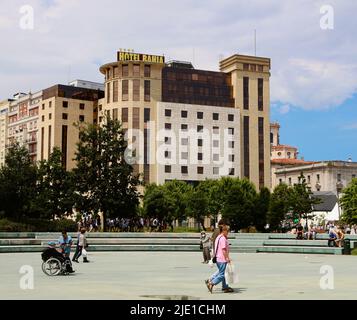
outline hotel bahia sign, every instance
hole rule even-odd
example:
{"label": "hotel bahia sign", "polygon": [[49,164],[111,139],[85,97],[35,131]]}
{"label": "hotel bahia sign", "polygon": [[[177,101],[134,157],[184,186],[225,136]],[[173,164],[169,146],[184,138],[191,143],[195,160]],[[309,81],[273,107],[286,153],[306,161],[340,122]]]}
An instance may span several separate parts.
{"label": "hotel bahia sign", "polygon": [[118,61],[125,61],[144,62],[153,63],[164,64],[165,62],[165,57],[163,56],[152,55],[146,54],[142,54],[130,52],[126,52],[120,51],[118,53]]}

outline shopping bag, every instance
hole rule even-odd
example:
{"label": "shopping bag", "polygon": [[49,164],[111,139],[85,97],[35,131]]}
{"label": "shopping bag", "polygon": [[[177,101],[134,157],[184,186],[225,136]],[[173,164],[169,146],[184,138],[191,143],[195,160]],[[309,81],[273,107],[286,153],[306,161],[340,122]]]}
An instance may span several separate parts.
{"label": "shopping bag", "polygon": [[82,250],[82,254],[84,258],[87,258],[88,256],[87,250],[84,248]]}
{"label": "shopping bag", "polygon": [[211,258],[208,263],[208,264],[211,269],[214,265],[213,261]]}
{"label": "shopping bag", "polygon": [[228,262],[225,272],[225,279],[228,284],[234,284],[238,283],[239,280],[237,271],[235,268],[234,264],[231,261],[229,264]]}

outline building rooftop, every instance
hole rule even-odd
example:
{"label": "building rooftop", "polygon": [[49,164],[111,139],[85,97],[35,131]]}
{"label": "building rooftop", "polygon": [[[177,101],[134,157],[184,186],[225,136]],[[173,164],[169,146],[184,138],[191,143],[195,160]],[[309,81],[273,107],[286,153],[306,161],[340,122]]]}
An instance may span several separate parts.
{"label": "building rooftop", "polygon": [[289,165],[300,165],[313,164],[318,162],[311,161],[307,161],[299,159],[272,159],[271,162],[272,164]]}

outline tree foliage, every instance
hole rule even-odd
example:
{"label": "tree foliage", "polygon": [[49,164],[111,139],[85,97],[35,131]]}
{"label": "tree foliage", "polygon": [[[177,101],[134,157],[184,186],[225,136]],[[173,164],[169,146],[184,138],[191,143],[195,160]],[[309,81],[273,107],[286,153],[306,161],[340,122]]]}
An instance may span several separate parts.
{"label": "tree foliage", "polygon": [[342,220],[348,224],[357,224],[357,178],[353,178],[351,182],[343,191],[343,195],[341,198],[340,202],[343,209],[343,211]]}

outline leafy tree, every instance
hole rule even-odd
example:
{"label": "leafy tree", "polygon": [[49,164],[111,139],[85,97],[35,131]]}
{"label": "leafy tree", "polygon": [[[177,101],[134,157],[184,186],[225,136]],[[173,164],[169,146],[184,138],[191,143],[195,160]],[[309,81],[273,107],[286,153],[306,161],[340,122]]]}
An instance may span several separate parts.
{"label": "leafy tree", "polygon": [[159,186],[155,184],[149,184],[146,188],[144,195],[143,202],[143,211],[146,216],[152,218],[157,218],[161,220],[165,219],[169,220],[171,219],[167,217],[172,217],[174,210],[174,203],[172,202],[172,198],[168,196],[167,191],[164,186]]}
{"label": "leafy tree", "polygon": [[17,143],[11,146],[8,150],[5,159],[5,165],[0,170],[0,211],[3,211],[4,215],[9,218],[18,221],[23,217],[32,217],[36,214],[32,209],[33,205],[32,202],[35,197],[37,174],[37,167],[32,162],[27,149]]}
{"label": "leafy tree", "polygon": [[187,201],[187,216],[196,219],[200,224],[203,230],[206,230],[204,224],[204,219],[206,215],[207,217],[208,211],[208,198],[204,192],[205,191],[199,190],[201,189],[196,188],[187,194],[186,203]]}
{"label": "leafy tree", "polygon": [[186,200],[186,195],[192,190],[192,186],[183,181],[174,180],[172,181],[166,182],[163,186],[165,194],[168,198],[170,205],[172,205],[173,210],[170,210],[171,214],[167,216],[166,220],[170,223],[175,220],[181,221],[186,219],[186,209],[187,205]]}
{"label": "leafy tree", "polygon": [[257,193],[254,185],[249,180],[245,179],[233,178],[229,178],[229,181],[226,177],[223,181],[225,196],[225,200],[222,212],[222,216],[230,221],[231,227],[236,230],[249,227],[253,225],[254,217],[255,204],[257,197]]}
{"label": "leafy tree", "polygon": [[133,174],[133,169],[132,165],[128,163],[126,155],[127,147],[127,143],[124,138],[125,134],[120,123],[116,120],[107,119],[106,123],[100,127],[89,124],[79,127],[80,135],[80,140],[77,144],[77,150],[75,154],[76,166],[74,173],[77,193],[76,202],[76,207],[78,210],[97,213],[102,211],[104,220],[108,217],[118,216],[127,217],[132,216],[136,214],[139,201],[139,195],[136,187],[140,184],[139,177]]}
{"label": "leafy tree", "polygon": [[50,155],[48,160],[41,161],[39,165],[38,174],[38,180],[37,189],[38,193],[36,199],[36,206],[41,214],[41,218],[48,218],[53,219],[62,217],[65,213],[70,214],[72,213],[73,201],[73,189],[72,180],[69,172],[66,171],[62,164],[62,153],[58,147],[55,147]]}
{"label": "leafy tree", "polygon": [[212,216],[214,217],[215,221],[217,221],[217,217],[220,212],[221,212],[222,208],[223,193],[222,192],[220,180],[208,179],[205,180],[200,182],[197,188],[205,193],[207,197],[208,203],[208,213]]}
{"label": "leafy tree", "polygon": [[257,197],[256,203],[253,216],[253,224],[256,228],[257,230],[261,232],[265,231],[265,226],[266,226],[268,211],[269,213],[270,199],[271,195],[269,189],[264,187],[260,191],[259,195]]}
{"label": "leafy tree", "polygon": [[295,184],[294,185],[291,190],[290,197],[291,203],[290,201],[292,212],[300,218],[298,219],[306,219],[311,216],[313,209],[313,205],[321,202],[321,199],[313,197],[313,194],[310,187],[307,186],[305,177],[302,173],[299,177],[299,183]]}
{"label": "leafy tree", "polygon": [[270,226],[270,230],[276,230],[281,227],[281,223],[285,218],[286,214],[289,212],[291,205],[290,189],[287,184],[282,183],[275,187],[273,192],[271,196],[270,203],[269,211],[267,216],[267,220]]}
{"label": "leafy tree", "polygon": [[340,202],[343,209],[343,211],[342,220],[348,224],[357,224],[357,178],[353,178],[351,182],[343,191],[343,195],[341,198]]}

